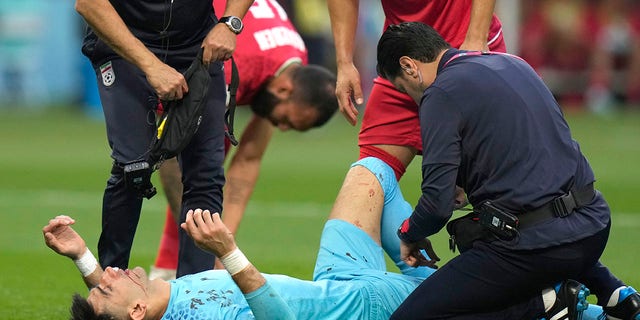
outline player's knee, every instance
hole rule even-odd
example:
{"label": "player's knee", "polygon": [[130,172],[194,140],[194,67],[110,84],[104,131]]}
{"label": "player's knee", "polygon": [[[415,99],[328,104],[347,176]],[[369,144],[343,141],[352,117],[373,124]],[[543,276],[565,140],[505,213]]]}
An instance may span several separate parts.
{"label": "player's knee", "polygon": [[397,181],[395,178],[394,170],[387,164],[382,160],[378,158],[374,157],[368,157],[361,159],[352,164],[352,167],[357,166],[362,166],[371,172],[376,178],[380,184],[384,193],[385,198],[394,191],[397,187]]}

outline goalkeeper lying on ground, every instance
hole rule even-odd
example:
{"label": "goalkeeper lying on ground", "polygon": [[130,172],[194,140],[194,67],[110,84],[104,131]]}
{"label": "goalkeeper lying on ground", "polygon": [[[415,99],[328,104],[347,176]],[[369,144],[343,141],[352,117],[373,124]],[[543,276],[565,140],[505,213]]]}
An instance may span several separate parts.
{"label": "goalkeeper lying on ground", "polygon": [[[355,163],[349,171],[322,233],[313,281],[302,280],[282,275],[261,274],[240,252],[231,233],[221,221],[219,215],[199,210],[191,211],[182,226],[200,247],[220,257],[227,270],[213,270],[186,276],[167,282],[161,279],[149,280],[143,268],[124,270],[108,267],[102,270],[86,247],[84,240],[70,227],[76,221],[66,216],[58,216],[42,229],[48,246],[58,253],[74,260],[90,290],[88,299],[75,294],[72,309],[72,319],[98,319],[98,315],[107,315],[106,319],[335,319],[387,319],[399,304],[434,270],[426,267],[410,268],[399,259],[399,244],[395,229],[411,212],[411,207],[403,198],[392,169],[378,159],[366,158]],[[575,309],[575,304],[585,302],[576,292],[558,296],[549,305],[549,310]],[[386,248],[397,248],[394,252],[386,251],[404,274],[387,272],[381,243]],[[561,286],[567,288],[573,283],[566,280]],[[539,316],[551,318],[543,309]],[[438,259],[433,252],[429,252],[434,259]]]}

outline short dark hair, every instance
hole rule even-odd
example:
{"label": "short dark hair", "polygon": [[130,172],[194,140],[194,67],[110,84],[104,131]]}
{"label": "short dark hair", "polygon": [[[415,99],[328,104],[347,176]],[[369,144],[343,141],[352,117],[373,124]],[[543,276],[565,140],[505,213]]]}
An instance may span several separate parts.
{"label": "short dark hair", "polygon": [[76,293],[72,298],[72,305],[70,311],[71,315],[70,320],[113,320],[118,319],[113,315],[104,313],[102,314],[97,314],[87,299]]}
{"label": "short dark hair", "polygon": [[[309,107],[314,109],[318,112],[318,117],[312,127],[319,127],[323,125],[331,118],[338,108],[338,102],[335,93],[335,89],[336,77],[332,72],[322,66],[314,65],[298,66],[291,74],[291,81],[295,84],[290,97],[299,107]],[[251,106],[252,111],[257,115],[264,118],[269,118],[275,107],[281,100],[267,90],[267,86],[265,83],[258,91],[254,97]]]}
{"label": "short dark hair", "polygon": [[319,127],[325,124],[331,118],[338,108],[338,101],[335,94],[336,77],[333,73],[324,67],[317,65],[307,65],[300,67],[293,71],[292,80],[296,85],[293,90],[291,98],[299,105],[309,106],[315,109],[318,113],[318,117],[312,127]]}
{"label": "short dark hair", "polygon": [[399,61],[401,56],[406,56],[419,61],[427,63],[435,61],[441,51],[452,47],[432,27],[420,22],[404,22],[402,23],[388,26],[382,35],[378,43],[377,50],[377,72],[380,77],[387,79],[394,79],[399,76],[401,69]]}

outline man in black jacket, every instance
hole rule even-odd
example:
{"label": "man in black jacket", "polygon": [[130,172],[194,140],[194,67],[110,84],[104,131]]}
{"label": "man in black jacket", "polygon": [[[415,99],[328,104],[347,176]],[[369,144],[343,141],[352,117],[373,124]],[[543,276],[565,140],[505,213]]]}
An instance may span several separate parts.
{"label": "man in black jacket", "polygon": [[[108,141],[114,161],[103,198],[102,232],[98,246],[100,265],[127,268],[132,244],[139,219],[143,196],[149,198],[153,193],[141,191],[131,187],[131,180],[138,179],[136,171],[124,171],[127,164],[144,160],[155,132],[155,113],[160,101],[181,100],[189,90],[183,74],[201,49],[204,64],[208,66],[211,77],[206,104],[199,130],[179,156],[183,176],[184,188],[181,217],[183,222],[188,209],[200,208],[220,212],[222,208],[224,121],[226,95],[222,61],[229,59],[235,48],[236,36],[242,29],[242,18],[254,1],[248,0],[229,0],[220,20],[216,17],[210,0],[76,0],[75,8],[89,25],[82,49],[95,68],[106,125]],[[181,232],[178,274],[182,275],[210,269],[214,261],[214,256],[198,249],[185,233]]]}

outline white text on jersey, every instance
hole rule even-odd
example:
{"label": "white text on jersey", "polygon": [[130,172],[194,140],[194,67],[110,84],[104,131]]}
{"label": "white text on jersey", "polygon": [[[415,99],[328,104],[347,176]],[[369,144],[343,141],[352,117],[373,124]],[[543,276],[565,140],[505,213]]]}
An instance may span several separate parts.
{"label": "white text on jersey", "polygon": [[254,37],[259,46],[261,51],[264,51],[278,47],[285,46],[292,46],[301,51],[305,51],[306,49],[302,39],[298,33],[285,27],[275,27],[273,28],[261,30],[254,33]]}

